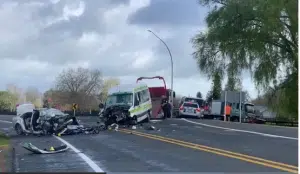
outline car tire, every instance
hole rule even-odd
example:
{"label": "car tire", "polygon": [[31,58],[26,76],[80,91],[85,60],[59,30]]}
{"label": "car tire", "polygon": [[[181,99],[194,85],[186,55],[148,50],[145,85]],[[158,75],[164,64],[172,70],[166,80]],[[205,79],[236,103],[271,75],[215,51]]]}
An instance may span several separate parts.
{"label": "car tire", "polygon": [[134,116],[131,121],[131,125],[137,125],[138,124],[137,117],[138,116]]}
{"label": "car tire", "polygon": [[23,135],[24,133],[22,128],[20,124],[16,124],[15,126],[15,130],[18,135]]}
{"label": "car tire", "polygon": [[145,119],[145,123],[151,122],[150,121],[151,115],[149,111],[147,114],[147,118]]}

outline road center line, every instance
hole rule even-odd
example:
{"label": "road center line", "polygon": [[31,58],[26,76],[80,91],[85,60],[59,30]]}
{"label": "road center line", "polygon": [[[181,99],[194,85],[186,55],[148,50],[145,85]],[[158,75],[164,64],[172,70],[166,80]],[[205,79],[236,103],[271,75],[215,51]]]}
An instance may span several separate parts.
{"label": "road center line", "polygon": [[133,131],[125,129],[120,129],[119,131],[124,133],[131,134],[151,139],[153,139],[169,143],[174,144],[181,146],[198,150],[215,154],[228,157],[233,158],[244,161],[250,162],[250,163],[262,165],[268,167],[273,168],[292,173],[298,173],[298,167],[287,164],[282,163],[264,159],[262,158],[247,155],[229,151],[221,149],[214,148],[198,144],[196,144],[179,140],[160,136],[151,134],[144,133],[137,131]]}
{"label": "road center line", "polygon": [[220,129],[233,131],[240,132],[248,133],[253,134],[264,136],[270,137],[277,138],[287,139],[294,140],[298,141],[298,138],[292,137],[283,136],[271,134],[264,133],[252,131],[243,130],[239,129],[235,129],[223,127],[211,125],[197,122],[192,121],[182,118],[181,120],[194,124],[200,125],[208,127],[216,128]]}
{"label": "road center line", "polygon": [[79,154],[77,155],[83,159],[81,160],[84,160],[94,171],[95,172],[99,172],[104,173],[104,172],[96,163],[83,153],[75,147],[65,140],[59,137],[55,136],[54,137],[56,138],[60,141],[68,146],[77,154]]}

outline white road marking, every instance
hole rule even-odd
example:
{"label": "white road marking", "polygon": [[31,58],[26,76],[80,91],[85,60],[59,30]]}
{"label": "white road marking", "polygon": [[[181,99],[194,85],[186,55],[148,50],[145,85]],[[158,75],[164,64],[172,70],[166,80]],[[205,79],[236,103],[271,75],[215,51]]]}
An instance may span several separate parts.
{"label": "white road marking", "polygon": [[5,123],[13,124],[12,123],[11,121],[1,120],[0,121],[0,122]]}
{"label": "white road marking", "polygon": [[163,120],[150,120],[150,122],[161,122]]}
{"label": "white road marking", "polygon": [[182,118],[181,120],[191,123],[204,126],[209,127],[216,128],[220,129],[233,131],[240,132],[248,133],[253,134],[264,136],[278,138],[294,140],[297,140],[298,142],[298,138],[292,137],[283,136],[270,134],[258,132],[252,131],[243,130],[239,129],[235,129],[223,127],[211,125],[197,122],[192,121]]}
{"label": "white road marking", "polygon": [[95,172],[104,172],[97,164],[83,153],[75,147],[65,140],[59,137],[55,136],[53,137],[57,138],[60,141],[65,144],[70,148],[76,153],[78,154],[78,156],[82,158],[94,171]]}

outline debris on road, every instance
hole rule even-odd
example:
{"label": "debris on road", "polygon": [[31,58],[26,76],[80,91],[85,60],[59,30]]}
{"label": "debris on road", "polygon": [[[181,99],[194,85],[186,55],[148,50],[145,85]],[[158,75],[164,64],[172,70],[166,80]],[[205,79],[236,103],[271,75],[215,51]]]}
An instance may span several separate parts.
{"label": "debris on road", "polygon": [[69,148],[68,146],[64,144],[60,146],[56,147],[51,146],[48,151],[48,149],[46,149],[46,148],[42,150],[30,143],[25,143],[21,146],[24,148],[36,154],[51,154],[65,152]]}
{"label": "debris on road", "polygon": [[156,128],[154,126],[150,125],[149,125],[144,128],[147,130],[156,130]]}
{"label": "debris on road", "polygon": [[109,127],[108,125],[108,130],[113,130],[118,131],[119,125],[115,123],[111,124]]}

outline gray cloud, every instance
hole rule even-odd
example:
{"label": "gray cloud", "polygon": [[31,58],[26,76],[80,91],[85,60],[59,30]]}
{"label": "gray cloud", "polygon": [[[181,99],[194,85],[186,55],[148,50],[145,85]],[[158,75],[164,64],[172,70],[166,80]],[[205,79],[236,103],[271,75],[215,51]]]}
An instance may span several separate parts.
{"label": "gray cloud", "polygon": [[[197,31],[204,28],[204,18],[206,11],[194,0],[154,0],[147,6],[148,0],[142,0],[138,3],[134,0],[87,0],[80,4],[80,0],[62,0],[55,3],[43,0],[1,0],[0,5],[0,45],[0,63],[2,67],[0,75],[0,88],[5,88],[6,83],[17,83],[24,88],[29,85],[36,85],[39,89],[44,90],[51,86],[56,75],[64,68],[81,66],[101,69],[104,76],[119,77],[125,82],[134,82],[137,76],[153,76],[158,75],[165,76],[168,84],[170,80],[170,59],[165,46],[146,29],[150,29],[159,35],[169,46],[174,60],[174,86],[179,93],[195,95],[200,89],[205,94],[208,90],[210,85],[207,80],[199,75],[195,60],[191,57],[192,49],[190,39]],[[63,12],[65,8],[69,8],[69,14]],[[84,5],[84,10],[77,10]]]}
{"label": "gray cloud", "polygon": [[204,25],[203,17],[207,14],[207,10],[199,5],[197,0],[152,0],[149,6],[139,9],[134,15],[130,16],[128,20],[130,24],[146,25],[157,25],[164,26],[168,25],[177,27],[181,25],[182,26],[186,26],[193,25],[191,26],[200,25]]}

